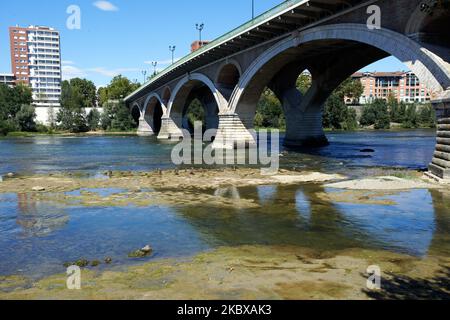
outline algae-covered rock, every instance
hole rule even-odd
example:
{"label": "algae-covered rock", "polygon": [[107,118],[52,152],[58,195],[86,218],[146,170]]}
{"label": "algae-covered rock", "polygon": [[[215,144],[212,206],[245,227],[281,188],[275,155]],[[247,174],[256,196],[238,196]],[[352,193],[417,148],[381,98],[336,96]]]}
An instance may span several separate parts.
{"label": "algae-covered rock", "polygon": [[153,249],[148,245],[143,248],[129,253],[128,256],[130,258],[141,258],[145,257],[149,255],[153,252]]}

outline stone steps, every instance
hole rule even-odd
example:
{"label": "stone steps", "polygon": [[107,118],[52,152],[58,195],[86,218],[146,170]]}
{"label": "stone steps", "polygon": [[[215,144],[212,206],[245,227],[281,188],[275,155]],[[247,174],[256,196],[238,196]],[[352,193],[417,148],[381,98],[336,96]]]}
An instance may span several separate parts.
{"label": "stone steps", "polygon": [[443,179],[450,179],[450,123],[449,110],[447,106],[448,101],[446,101],[436,109],[436,113],[438,118],[437,123],[437,142],[436,149],[434,153],[434,157],[429,167],[430,172],[438,178]]}

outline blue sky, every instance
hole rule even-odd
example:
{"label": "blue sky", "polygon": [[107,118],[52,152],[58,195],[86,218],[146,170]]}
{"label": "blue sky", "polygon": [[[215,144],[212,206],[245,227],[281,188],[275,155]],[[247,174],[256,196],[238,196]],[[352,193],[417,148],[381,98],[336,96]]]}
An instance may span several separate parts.
{"label": "blue sky", "polygon": [[[155,0],[112,0],[96,6],[96,0],[25,0],[21,1],[0,1],[0,72],[10,72],[9,41],[8,26],[44,25],[53,27],[61,32],[63,78],[84,77],[94,81],[97,86],[106,85],[114,75],[121,74],[141,82],[143,79],[142,70],[152,71],[151,61],[159,61],[159,68],[165,68],[171,60],[169,45],[177,45],[176,59],[189,53],[190,43],[198,38],[198,33],[195,28],[196,23],[204,22],[203,39],[214,39],[251,18],[251,0],[229,0],[225,1],[209,0],[196,0],[192,1],[180,0],[163,1]],[[81,30],[70,30],[65,27],[69,15],[65,12],[70,5],[78,5],[81,10]],[[389,58],[363,69],[371,71],[394,71],[407,68],[394,58]],[[282,0],[255,0],[257,15],[278,4]]]}

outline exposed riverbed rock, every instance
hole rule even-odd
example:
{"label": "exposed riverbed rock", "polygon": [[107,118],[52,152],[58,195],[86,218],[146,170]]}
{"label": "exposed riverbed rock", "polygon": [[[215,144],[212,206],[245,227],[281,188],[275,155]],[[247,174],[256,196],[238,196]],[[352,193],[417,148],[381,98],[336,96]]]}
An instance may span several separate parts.
{"label": "exposed riverbed rock", "polygon": [[32,188],[32,191],[37,192],[41,192],[46,190],[46,188],[41,186],[36,186]]}
{"label": "exposed riverbed rock", "polygon": [[326,187],[339,189],[356,190],[398,190],[421,189],[431,189],[440,188],[441,186],[434,184],[429,183],[422,180],[416,179],[406,179],[395,177],[389,176],[387,177],[379,177],[363,179],[346,181],[328,184],[324,186]]}

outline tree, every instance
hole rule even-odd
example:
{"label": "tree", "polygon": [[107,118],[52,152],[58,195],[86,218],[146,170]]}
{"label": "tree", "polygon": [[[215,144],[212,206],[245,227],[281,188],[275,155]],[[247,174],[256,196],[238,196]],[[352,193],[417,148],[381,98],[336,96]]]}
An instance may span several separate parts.
{"label": "tree", "polygon": [[104,107],[104,106],[108,101],[108,91],[106,87],[103,87],[99,88],[97,93],[99,104],[100,107]]}
{"label": "tree", "polygon": [[[118,75],[112,79],[111,83],[107,86],[106,91],[106,95],[108,100],[118,100],[124,98],[140,87],[140,84],[131,82],[128,78],[121,76],[123,75]],[[104,90],[102,90],[102,94],[104,94]]]}
{"label": "tree", "polygon": [[417,109],[415,104],[412,104],[407,107],[406,112],[405,120],[403,121],[402,126],[405,128],[417,128],[419,125],[419,118],[417,113]]}
{"label": "tree", "polygon": [[376,99],[370,104],[364,107],[362,115],[360,121],[361,125],[365,126],[369,126],[374,125],[374,129],[390,129],[390,117],[387,104],[384,100],[380,99]]}
{"label": "tree", "polygon": [[[22,128],[26,129],[27,125],[31,125],[29,121],[27,121],[28,115],[32,101],[32,93],[30,88],[21,84],[11,88],[3,84],[0,84],[0,134],[5,135],[12,131],[21,130]],[[20,119],[21,125],[17,123],[18,118]],[[28,108],[22,107],[24,106],[28,106]],[[16,117],[18,113],[19,117]]]}
{"label": "tree", "polygon": [[335,91],[335,92],[343,101],[346,97],[352,100],[352,103],[359,101],[360,98],[364,91],[364,88],[361,82],[361,81],[350,78],[347,78]]}
{"label": "tree", "polygon": [[103,113],[101,116],[101,126],[104,130],[113,131],[129,131],[137,128],[137,124],[134,120],[129,109],[126,107],[125,102],[122,100],[117,103],[116,102],[112,102],[105,104]]}
{"label": "tree", "polygon": [[284,113],[280,102],[273,92],[270,89],[266,88],[263,93],[257,106],[257,118],[254,119],[259,121],[257,126],[267,128],[280,128],[280,122],[283,123],[282,118],[284,118]]}
{"label": "tree", "polygon": [[312,78],[310,74],[306,72],[303,72],[298,78],[296,84],[297,89],[303,94],[301,95],[305,95],[306,93],[310,88],[312,84]]}
{"label": "tree", "polygon": [[189,124],[189,128],[193,133],[195,122],[199,121],[203,123],[205,122],[205,111],[202,104],[198,99],[194,99],[190,104],[187,109],[187,116],[186,114]]}
{"label": "tree", "polygon": [[18,125],[20,130],[26,132],[35,132],[36,130],[36,124],[34,118],[35,120],[36,114],[35,109],[33,106],[29,105],[23,105],[15,117],[17,124]]}
{"label": "tree", "polygon": [[87,116],[87,122],[90,130],[95,131],[98,129],[100,124],[101,116],[100,112],[96,109],[92,109]]}
{"label": "tree", "polygon": [[337,93],[333,93],[327,101],[324,108],[323,123],[324,127],[334,129],[342,129],[342,123],[346,120],[348,109],[344,102],[341,98]]}
{"label": "tree", "polygon": [[96,87],[93,82],[85,79],[75,78],[70,80],[70,86],[75,89],[82,97],[82,101],[81,99],[82,104],[81,108],[91,108],[96,107],[97,103]]}
{"label": "tree", "polygon": [[425,127],[435,128],[436,124],[436,115],[435,110],[432,106],[431,104],[428,104],[422,108],[420,112],[419,119],[421,125]]}
{"label": "tree", "polygon": [[87,132],[88,128],[85,110],[86,96],[81,92],[81,88],[76,81],[74,85],[68,81],[63,81],[61,89],[61,107],[57,115],[57,120],[60,124],[60,127],[65,130],[75,133]]}
{"label": "tree", "polygon": [[110,129],[114,131],[127,131],[138,128],[137,127],[137,125],[132,116],[129,110],[123,101],[120,101],[116,108],[115,112],[115,116],[113,118],[111,122],[111,127]]}

